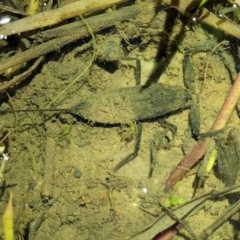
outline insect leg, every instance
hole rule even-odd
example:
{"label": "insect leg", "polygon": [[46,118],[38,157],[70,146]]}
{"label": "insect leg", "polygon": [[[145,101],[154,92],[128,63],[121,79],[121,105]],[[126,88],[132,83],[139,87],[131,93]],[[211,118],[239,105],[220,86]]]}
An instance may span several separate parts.
{"label": "insect leg", "polygon": [[[113,168],[113,172],[115,172],[117,171],[125,165],[129,163],[130,161],[134,160],[137,156],[140,148],[142,133],[142,124],[139,120],[137,123],[136,121],[136,140],[133,153],[132,153],[127,157],[121,161]],[[136,81],[136,85],[140,85],[141,81],[141,64],[139,59],[135,59],[136,61],[136,68],[135,73]]]}
{"label": "insect leg", "polygon": [[136,129],[136,140],[134,148],[134,152],[132,153],[127,157],[121,161],[113,168],[113,172],[116,172],[117,171],[125,165],[129,163],[131,161],[137,157],[140,147],[142,134],[142,123],[140,122],[138,122]]}

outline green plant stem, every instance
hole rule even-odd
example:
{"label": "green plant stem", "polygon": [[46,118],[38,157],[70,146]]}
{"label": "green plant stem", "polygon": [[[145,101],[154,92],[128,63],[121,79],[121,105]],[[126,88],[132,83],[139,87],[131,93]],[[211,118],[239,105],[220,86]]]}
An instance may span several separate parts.
{"label": "green plant stem", "polygon": [[44,108],[45,109],[49,108],[56,100],[60,97],[73,85],[84,75],[91,66],[95,58],[96,52],[96,43],[94,34],[91,28],[85,19],[81,16],[80,17],[84,23],[87,27],[92,37],[93,47],[93,54],[91,60],[88,65],[80,75],[79,75],[74,79],[72,81],[69,85],[54,98],[51,102],[47,104]]}

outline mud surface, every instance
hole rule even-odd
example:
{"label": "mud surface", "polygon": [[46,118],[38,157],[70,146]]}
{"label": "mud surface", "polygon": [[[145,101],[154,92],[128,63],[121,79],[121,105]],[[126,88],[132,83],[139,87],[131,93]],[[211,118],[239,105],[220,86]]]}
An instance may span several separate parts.
{"label": "mud surface", "polygon": [[[8,153],[10,158],[5,167],[4,176],[6,186],[10,186],[13,193],[14,209],[14,218],[21,216],[20,230],[25,234],[25,239],[109,239],[113,240],[128,239],[153,221],[163,211],[157,202],[165,203],[172,195],[187,200],[191,199],[193,192],[192,186],[195,176],[197,166],[168,193],[164,193],[164,182],[171,171],[194,144],[188,119],[189,108],[181,104],[174,112],[164,115],[164,119],[177,127],[177,132],[169,147],[157,151],[157,161],[152,178],[148,178],[150,163],[149,142],[163,135],[164,129],[153,117],[143,122],[143,132],[139,154],[135,159],[115,173],[110,170],[124,158],[133,152],[135,137],[134,118],[128,118],[121,121],[107,119],[104,123],[130,123],[128,124],[99,124],[94,120],[101,116],[96,112],[91,113],[92,119],[87,119],[87,111],[83,118],[67,113],[55,112],[2,114],[0,125],[2,137],[5,131],[10,131]],[[230,39],[229,47],[220,46],[214,53],[210,52],[217,44],[226,39],[225,35],[199,25],[194,26],[194,32],[186,28],[180,39],[174,39],[182,28],[180,20],[176,23],[169,41],[164,43],[165,35],[163,23],[167,13],[159,11],[149,26],[141,23],[141,16],[126,23],[120,23],[110,31],[99,32],[96,36],[97,57],[91,68],[49,108],[72,108],[100,91],[107,92],[111,89],[134,87],[136,85],[135,76],[136,65],[135,60],[122,60],[126,56],[141,59],[141,85],[145,84],[157,69],[163,69],[158,82],[167,85],[174,91],[185,88],[183,77],[183,59],[186,51],[204,46],[206,50],[202,49],[198,53],[189,55],[193,66],[195,86],[194,93],[197,97],[201,113],[201,132],[208,132],[236,76],[234,58],[235,46]],[[47,57],[38,71],[8,99],[3,100],[2,108],[26,109],[43,108],[47,105],[73,81],[87,66],[91,60],[93,52],[91,47],[83,50],[84,41],[77,41],[61,51],[61,57],[54,59],[52,55]],[[230,200],[226,198],[216,201],[207,201],[199,212],[187,219],[190,228],[197,234],[204,230],[225,211],[237,199],[233,196]],[[217,230],[211,239],[233,239],[238,233],[234,220],[226,223]],[[207,179],[204,189],[199,189],[197,195],[213,189],[220,189],[225,186],[217,176],[217,167]],[[163,51],[167,54],[165,61],[155,59],[161,42],[172,47]],[[8,197],[7,191],[1,190],[1,203],[0,208],[1,216],[4,211]],[[188,239],[189,233],[183,228],[180,234],[172,238],[177,240]],[[238,127],[239,120],[235,111],[228,126]],[[108,114],[109,107],[103,106],[100,111]],[[122,117],[124,113],[116,112]],[[134,113],[139,111],[136,106]],[[147,188],[147,194],[142,190]]]}

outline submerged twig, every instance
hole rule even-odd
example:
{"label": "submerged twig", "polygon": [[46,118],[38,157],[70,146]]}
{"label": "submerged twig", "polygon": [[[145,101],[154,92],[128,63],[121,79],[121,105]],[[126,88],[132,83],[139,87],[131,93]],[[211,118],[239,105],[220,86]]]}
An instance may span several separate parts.
{"label": "submerged twig", "polygon": [[[197,21],[201,23],[204,23],[214,28],[215,29],[219,29],[225,32],[225,33],[240,39],[240,27],[234,24],[226,19],[222,19],[215,15],[215,14],[204,8],[200,8],[200,15],[197,16]],[[191,17],[191,9],[188,9],[189,7],[194,1],[190,1],[186,0],[182,1],[162,0],[157,1],[162,4],[166,4],[176,8],[184,15],[188,16],[186,17]]]}
{"label": "submerged twig", "polygon": [[36,69],[39,64],[40,64],[43,59],[43,56],[41,57],[35,61],[35,63],[24,72],[15,77],[9,81],[0,86],[0,93],[4,92],[10,88],[14,87],[21,83],[21,81],[25,79],[27,77],[32,73],[34,69]]}
{"label": "submerged twig", "polygon": [[202,240],[207,239],[222,225],[232,216],[240,210],[240,201],[239,199],[236,203],[221,216],[210,225],[207,230],[204,230],[200,235],[195,238],[197,240]]}
{"label": "submerged twig", "polygon": [[186,229],[193,239],[195,239],[196,235],[194,232],[186,222],[180,218],[170,209],[169,209],[159,202],[159,203],[161,207],[162,208],[163,208],[165,212],[167,212],[170,217],[178,223],[180,224],[180,226]]}
{"label": "submerged twig", "polygon": [[54,163],[56,152],[56,146],[57,144],[56,139],[52,138],[54,137],[47,136],[45,146],[45,154],[44,173],[44,179],[42,187],[42,196],[44,201],[46,201],[52,198],[53,196],[53,181],[54,167]]}
{"label": "submerged twig", "polygon": [[[88,13],[90,13],[101,10],[108,7],[121,3],[128,1],[126,0],[106,0],[102,1],[90,0],[83,0],[66,5],[60,8],[40,13],[30,16],[0,27],[0,36],[6,36],[14,34],[18,34],[24,32],[37,29],[44,27],[51,26],[60,22],[67,19]],[[202,8],[200,16],[198,16],[198,20],[211,26],[219,29],[230,35],[234,36],[240,39],[240,28],[236,25],[226,19],[222,19],[210,12],[206,9]],[[158,0],[158,4],[166,4],[176,8],[183,14],[189,16],[187,9],[192,2],[193,1],[187,0],[178,2],[178,6],[174,1],[168,0]]]}
{"label": "submerged twig", "polygon": [[[134,240],[140,240],[151,239],[158,235],[161,231],[162,232],[170,227],[177,222],[176,221],[176,220],[171,217],[168,213],[164,212],[156,219],[150,224],[146,226],[142,230],[132,237],[129,239]],[[202,205],[204,202],[212,197],[211,193],[214,191],[209,192],[195,198],[172,210],[172,212],[177,218],[182,220],[183,221],[186,217],[195,213],[200,210],[200,208],[204,205]]]}
{"label": "submerged twig", "polygon": [[8,36],[13,34],[17,34],[28,31],[38,29],[44,27],[53,25],[61,22],[67,19],[88,13],[90,13],[101,10],[108,7],[121,3],[126,2],[126,0],[104,0],[100,1],[92,0],[84,0],[80,1],[74,2],[57,9],[47,11],[30,16],[0,27],[0,36]]}
{"label": "submerged twig", "polygon": [[[165,191],[167,191],[178,181],[182,178],[187,171],[195,165],[206,152],[208,148],[210,139],[212,138],[208,137],[207,138],[203,138],[198,141],[198,142],[193,148],[190,153],[186,155],[172,172],[168,178],[165,183]],[[211,128],[210,131],[216,131],[221,129],[225,127],[231,115],[240,96],[240,74],[238,74],[237,78],[232,87],[228,95]]]}
{"label": "submerged twig", "polygon": [[[171,210],[176,216],[182,220],[185,220],[185,218],[189,217],[198,212],[204,205],[203,203],[207,200],[211,200],[222,199],[222,197],[226,195],[235,193],[239,193],[240,189],[240,185],[234,185],[236,186],[229,187],[219,190],[212,190],[199,196],[195,197],[182,205],[181,205],[176,208]],[[173,219],[166,213],[162,213],[159,217],[146,226],[139,232],[129,239],[134,240],[142,240],[151,239],[158,240],[169,239],[166,237],[172,236],[176,233],[176,229],[172,228],[174,224],[180,225],[179,222]],[[235,203],[226,213],[209,226],[207,231],[204,232],[194,239],[200,240],[201,239],[208,239],[199,237],[205,236],[209,236],[227,220],[231,216],[239,209],[239,202]],[[163,232],[168,229],[167,233]],[[199,223],[200,227],[203,224]],[[163,235],[159,234],[162,233]]]}
{"label": "submerged twig", "polygon": [[[0,67],[0,73],[11,67],[20,63],[29,61],[30,60],[46,54],[50,52],[55,51],[72,42],[76,41],[76,40],[90,35],[90,34],[86,27],[81,21],[69,24],[50,30],[48,30],[42,33],[41,36],[47,36],[52,38],[57,36],[59,38],[49,40],[49,41],[33,47],[21,53],[15,55],[1,62]],[[153,8],[153,4],[149,6],[145,4],[141,4],[142,7],[137,6],[139,5],[124,8],[116,11],[99,15],[86,19],[91,28],[93,32],[97,32],[108,27],[115,25],[119,22],[129,19],[135,18],[147,9],[149,13],[151,10],[154,14]],[[61,38],[58,33],[56,36],[56,32],[61,33]]]}

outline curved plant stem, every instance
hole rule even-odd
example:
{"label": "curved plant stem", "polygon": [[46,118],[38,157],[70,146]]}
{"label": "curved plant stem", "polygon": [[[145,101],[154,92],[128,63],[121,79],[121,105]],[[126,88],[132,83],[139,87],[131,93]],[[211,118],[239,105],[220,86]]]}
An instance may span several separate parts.
{"label": "curved plant stem", "polygon": [[[190,152],[190,153],[185,156],[177,166],[176,168],[172,170],[171,174],[170,174],[165,183],[165,189],[163,190],[167,191],[178,181],[183,177],[185,173],[195,165],[206,152],[211,138],[209,137],[205,137],[207,138],[201,138],[198,142],[193,148]],[[240,96],[240,74],[238,74],[237,78],[230,90],[228,95],[225,101],[214,122],[210,130],[211,131],[216,131],[221,129],[225,127],[231,115]]]}
{"label": "curved plant stem", "polygon": [[82,77],[91,66],[95,58],[96,52],[96,43],[94,34],[91,28],[85,19],[81,16],[80,17],[84,23],[87,27],[92,37],[93,47],[93,54],[91,60],[88,65],[80,75],[79,75],[74,79],[72,81],[65,89],[61,92],[49,103],[44,107],[44,109],[48,108],[50,106],[61,96],[74,84]]}

